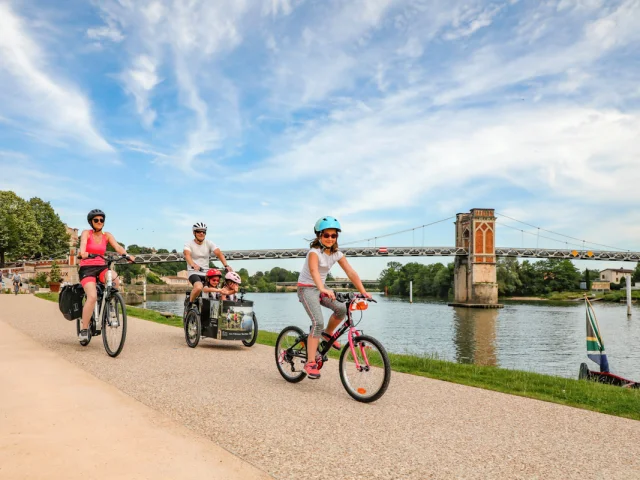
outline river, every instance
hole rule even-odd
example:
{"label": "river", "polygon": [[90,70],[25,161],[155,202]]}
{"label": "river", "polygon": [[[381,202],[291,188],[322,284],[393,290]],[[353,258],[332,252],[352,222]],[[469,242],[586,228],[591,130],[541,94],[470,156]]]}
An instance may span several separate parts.
{"label": "river", "polygon": [[[551,304],[547,302],[507,303],[503,309],[470,309],[449,307],[446,303],[432,300],[418,300],[411,304],[405,299],[373,295],[379,301],[366,311],[358,328],[379,339],[389,352],[436,356],[442,359],[466,363],[491,365],[573,378],[577,377],[580,362],[587,362],[592,370],[597,370],[597,365],[586,359],[585,320],[585,308],[583,302],[573,303]],[[627,318],[625,305],[596,302],[594,306],[606,349],[611,370],[615,374],[635,380],[640,380],[640,307],[633,306],[632,316]],[[308,330],[309,321],[295,293],[249,293],[245,298],[254,301],[260,329],[277,332],[287,325],[295,325]],[[147,308],[162,311],[168,311],[182,315],[184,294],[157,294],[148,296]]]}

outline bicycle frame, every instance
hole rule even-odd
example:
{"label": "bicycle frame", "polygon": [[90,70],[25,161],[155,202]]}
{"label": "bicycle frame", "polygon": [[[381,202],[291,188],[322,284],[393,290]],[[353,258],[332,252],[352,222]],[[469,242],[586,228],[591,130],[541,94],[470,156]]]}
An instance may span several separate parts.
{"label": "bicycle frame", "polygon": [[97,302],[94,306],[94,320],[97,331],[100,320],[100,316],[104,309],[106,301],[110,298],[113,289],[113,279],[111,267],[118,259],[127,257],[125,256],[115,257],[111,256],[107,257],[97,254],[90,254],[89,258],[102,257],[105,261],[107,266],[107,270],[104,289],[102,295],[101,302]]}
{"label": "bicycle frame", "polygon": [[362,357],[365,360],[366,366],[361,366],[357,357],[354,344],[354,338],[363,334],[360,330],[356,329],[353,323],[351,305],[359,298],[355,297],[356,298],[350,298],[346,303],[347,316],[346,319],[338,329],[334,332],[326,343],[324,348],[318,350],[322,356],[324,362],[327,353],[328,353],[337,339],[341,336],[348,330],[348,341],[350,350],[355,363],[356,369],[360,371],[365,370],[369,370],[371,366],[364,350],[364,347],[361,343],[359,346]]}

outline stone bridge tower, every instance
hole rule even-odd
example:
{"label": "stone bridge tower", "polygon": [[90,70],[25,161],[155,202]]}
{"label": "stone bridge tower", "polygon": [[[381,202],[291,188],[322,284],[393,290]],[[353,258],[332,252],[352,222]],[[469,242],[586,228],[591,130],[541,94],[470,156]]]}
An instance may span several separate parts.
{"label": "stone bridge tower", "polygon": [[454,294],[455,302],[449,305],[456,306],[486,308],[499,308],[503,306],[498,304],[498,286],[496,276],[495,236],[495,222],[494,209],[473,209],[468,213],[457,213],[455,225],[456,231],[456,248],[463,248],[468,251],[468,256],[455,256],[454,283]]}

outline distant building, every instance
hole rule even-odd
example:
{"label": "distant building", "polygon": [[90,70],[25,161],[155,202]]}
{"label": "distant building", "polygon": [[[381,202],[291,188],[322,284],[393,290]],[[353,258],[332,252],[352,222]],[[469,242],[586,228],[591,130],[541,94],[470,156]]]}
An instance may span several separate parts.
{"label": "distant building", "polygon": [[628,274],[633,275],[634,271],[635,270],[621,269],[605,269],[600,272],[600,280],[608,282],[616,283],[620,283],[621,278]]}
{"label": "distant building", "polygon": [[184,279],[188,279],[188,272],[187,270],[184,270],[177,272],[177,277],[184,278]]}
{"label": "distant building", "polygon": [[78,240],[78,230],[77,228],[73,228],[66,225],[65,225],[67,233],[69,234],[69,246],[74,248],[77,244]]}
{"label": "distant building", "polygon": [[162,276],[164,277],[160,277],[166,284],[171,285],[181,285],[188,286],[189,284],[188,279],[184,277],[178,276]]}
{"label": "distant building", "polygon": [[595,281],[591,282],[591,290],[594,291],[606,291],[610,290],[610,282],[606,281]]}

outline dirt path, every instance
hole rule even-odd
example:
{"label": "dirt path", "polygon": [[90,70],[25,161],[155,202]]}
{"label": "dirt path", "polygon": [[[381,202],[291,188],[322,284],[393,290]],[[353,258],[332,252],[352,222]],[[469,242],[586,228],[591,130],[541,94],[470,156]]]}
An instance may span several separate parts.
{"label": "dirt path", "polygon": [[275,369],[273,348],[257,345],[249,350],[239,344],[203,340],[196,350],[186,347],[182,330],[131,318],[127,343],[120,358],[108,358],[97,336],[87,348],[80,347],[75,337],[75,325],[63,319],[54,303],[24,295],[0,297],[0,321],[15,327],[64,358],[162,414],[205,437],[279,479],[319,479],[532,478],[559,479],[640,478],[640,422],[474,388],[394,372],[388,392],[379,401],[367,406],[353,401],[341,387],[335,360],[323,367],[323,378],[316,382],[306,380],[296,385],[287,384]]}

